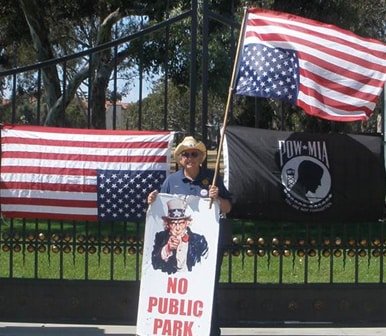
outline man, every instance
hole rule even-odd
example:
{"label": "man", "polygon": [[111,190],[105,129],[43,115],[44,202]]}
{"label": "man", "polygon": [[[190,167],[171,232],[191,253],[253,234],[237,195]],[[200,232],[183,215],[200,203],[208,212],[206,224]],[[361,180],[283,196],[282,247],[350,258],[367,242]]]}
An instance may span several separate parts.
{"label": "man", "polygon": [[[206,147],[203,142],[197,140],[191,136],[186,136],[183,140],[176,148],[174,152],[174,157],[180,166],[179,170],[168,176],[162,186],[160,191],[163,193],[201,196],[202,197],[209,197],[219,204],[220,212],[222,217],[231,211],[232,205],[232,198],[230,192],[227,190],[221,177],[217,175],[217,179],[213,184],[214,171],[203,167],[202,165],[206,157]],[[225,233],[225,220],[220,220],[220,227],[218,256],[216,264],[216,276],[213,302],[214,306],[212,314],[211,332],[210,336],[220,336],[221,332],[217,322],[217,286],[219,282],[223,252],[222,249]],[[157,197],[158,191],[154,190],[148,196],[147,200],[149,204],[153,203]]]}
{"label": "man", "polygon": [[159,269],[170,274],[182,271],[192,271],[193,266],[200,261],[208,252],[208,245],[204,236],[192,232],[189,226],[191,222],[191,217],[185,215],[187,203],[181,199],[176,198],[167,202],[168,211],[168,215],[162,217],[164,222],[165,230],[160,232],[156,233],[152,256],[152,264],[155,269]]}

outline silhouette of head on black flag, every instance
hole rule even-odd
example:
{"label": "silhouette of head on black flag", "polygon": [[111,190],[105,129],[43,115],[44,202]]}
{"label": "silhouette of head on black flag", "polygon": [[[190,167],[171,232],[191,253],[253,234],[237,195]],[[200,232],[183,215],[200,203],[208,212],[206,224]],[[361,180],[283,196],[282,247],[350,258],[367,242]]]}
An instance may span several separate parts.
{"label": "silhouette of head on black flag", "polygon": [[321,180],[323,175],[323,168],[316,163],[312,161],[308,160],[304,160],[299,164],[298,169],[298,175],[297,179],[295,183],[291,189],[291,193],[297,198],[309,202],[313,201],[306,196],[309,191],[315,193],[317,189],[321,184]]}

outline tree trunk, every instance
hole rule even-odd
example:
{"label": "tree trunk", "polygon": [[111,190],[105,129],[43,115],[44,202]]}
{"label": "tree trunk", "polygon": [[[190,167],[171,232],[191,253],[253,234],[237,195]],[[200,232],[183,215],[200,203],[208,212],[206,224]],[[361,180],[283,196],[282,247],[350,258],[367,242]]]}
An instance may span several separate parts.
{"label": "tree trunk", "polygon": [[[99,129],[106,129],[106,110],[105,106],[106,102],[106,93],[108,86],[111,73],[113,68],[112,65],[112,59],[111,50],[106,50],[97,55],[94,59],[95,61],[97,71],[93,82],[91,99],[90,101],[92,114],[91,118],[93,127]],[[102,23],[99,30],[97,40],[98,45],[111,41],[111,31],[113,24],[119,20],[121,16],[118,8],[117,10],[109,14]]]}
{"label": "tree trunk", "polygon": [[[37,57],[38,61],[43,61],[55,58],[48,36],[48,31],[49,31],[45,25],[44,12],[41,6],[39,6],[35,0],[21,0],[20,3],[28,25],[33,43],[35,49],[37,53]],[[53,107],[61,95],[60,81],[55,64],[42,69],[43,82],[45,90],[45,99],[49,110]],[[60,123],[58,120],[52,120],[56,124]],[[60,114],[57,114],[55,119],[57,119]]]}
{"label": "tree trunk", "polygon": [[91,104],[92,118],[92,126],[97,129],[106,129],[106,93],[108,85],[111,72],[110,67],[106,64],[102,64],[99,68],[95,79],[93,83],[91,99],[88,104]]}

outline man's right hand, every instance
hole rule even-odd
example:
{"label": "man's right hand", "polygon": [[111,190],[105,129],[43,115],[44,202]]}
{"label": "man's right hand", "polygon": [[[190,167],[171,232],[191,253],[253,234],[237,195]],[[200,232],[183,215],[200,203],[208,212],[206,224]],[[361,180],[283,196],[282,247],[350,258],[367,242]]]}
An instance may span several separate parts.
{"label": "man's right hand", "polygon": [[180,242],[180,238],[179,240],[178,238],[174,236],[170,236],[167,244],[168,246],[169,251],[176,250]]}
{"label": "man's right hand", "polygon": [[156,199],[157,196],[159,192],[157,190],[153,190],[155,191],[150,192],[147,198],[147,202],[148,204],[152,204]]}

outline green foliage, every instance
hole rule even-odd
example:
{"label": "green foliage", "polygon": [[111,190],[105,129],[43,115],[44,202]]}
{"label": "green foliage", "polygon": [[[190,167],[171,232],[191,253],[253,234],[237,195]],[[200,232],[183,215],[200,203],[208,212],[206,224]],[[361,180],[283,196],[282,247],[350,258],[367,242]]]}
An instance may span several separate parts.
{"label": "green foliage", "polygon": [[[203,81],[203,38],[208,37],[208,93],[210,103],[208,121],[222,118],[227,97],[238,35],[245,2],[226,0],[212,0],[207,3],[210,10],[225,20],[209,19],[208,35],[204,37],[203,24],[203,12],[200,6],[198,16],[197,57],[192,61],[190,40],[192,36],[190,16],[184,19],[149,35],[134,40],[117,48],[118,80],[124,83],[117,94],[113,95],[109,92],[113,70],[113,50],[104,51],[100,58],[94,56],[95,62],[90,70],[86,59],[71,60],[66,64],[67,88],[73,88],[64,104],[68,116],[51,122],[80,125],[82,121],[74,117],[72,107],[68,108],[75,93],[87,100],[88,94],[80,93],[82,84],[91,83],[93,87],[94,99],[90,99],[95,120],[93,127],[104,127],[105,100],[124,97],[134,88],[134,82],[140,74],[147,80],[156,81],[161,75],[167,75],[171,93],[167,100],[173,104],[167,108],[168,114],[166,125],[163,119],[164,101],[159,94],[163,89],[156,85],[153,93],[143,101],[144,110],[142,119],[138,112],[132,111],[127,124],[137,128],[139,119],[145,122],[143,127],[172,128],[186,132],[191,118],[188,111],[191,79],[190,71],[193,64],[197,66],[196,84]],[[7,68],[29,64],[51,57],[67,55],[128,35],[190,10],[191,0],[154,1],[133,1],[115,0],[101,1],[81,0],[48,1],[34,0],[24,2],[37,10],[24,13],[19,1],[0,0],[0,35],[2,43],[0,47],[0,66]],[[248,5],[279,10],[337,25],[364,36],[385,40],[385,4],[383,0],[258,0],[248,2]],[[232,108],[231,121],[248,126],[258,126],[262,128],[322,131],[374,131],[377,117],[380,113],[379,106],[370,121],[343,126],[338,123],[315,121],[296,108],[271,101],[258,102],[253,98],[239,98]],[[63,85],[58,82],[63,75],[61,67],[45,74],[42,98],[45,110],[44,117],[49,118],[51,111],[60,116]],[[36,97],[37,89],[36,81],[37,73],[18,76],[18,84],[23,92]],[[205,126],[201,124],[202,89],[198,86],[197,105],[194,118],[197,133],[202,133]],[[39,43],[34,40],[25,18],[25,14],[40,28]],[[2,84],[11,87],[12,82],[2,79]],[[234,23],[233,30],[225,21]],[[157,119],[152,121],[153,112]],[[114,17],[110,16],[119,8]]]}
{"label": "green foliage", "polygon": [[10,104],[3,101],[1,101],[0,108],[0,122],[5,123],[11,123],[12,121],[12,109]]}
{"label": "green foliage", "polygon": [[[148,129],[163,130],[167,129],[179,132],[183,134],[190,134],[190,122],[191,118],[190,103],[190,91],[189,87],[181,85],[176,85],[169,79],[166,89],[163,77],[155,82],[151,93],[141,102],[130,104],[129,108],[126,110],[124,118],[128,129],[135,129],[139,127],[139,119],[141,116],[142,122],[142,129]],[[201,113],[202,99],[202,93],[200,90],[196,97],[196,110],[193,117],[196,127],[196,136],[202,139],[202,128],[206,126],[208,133],[217,131],[223,118],[225,107],[225,100],[221,97],[213,95],[209,95],[208,100],[208,125],[202,125],[202,117]],[[165,98],[167,101],[167,108],[165,105]],[[165,110],[166,112],[166,120],[165,117]]]}
{"label": "green foliage", "polygon": [[88,127],[87,122],[87,113],[86,106],[80,101],[76,98],[69,104],[69,105],[66,110],[66,125],[64,125],[68,127],[81,128],[86,128]]}

